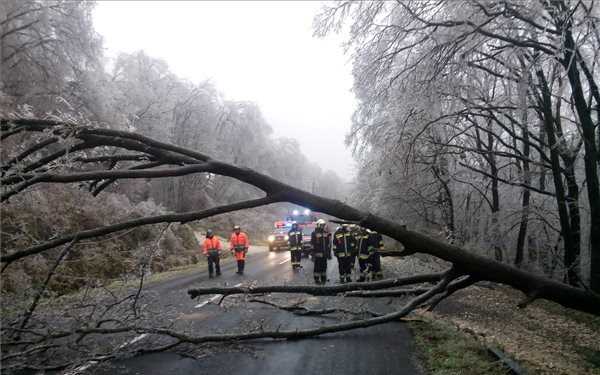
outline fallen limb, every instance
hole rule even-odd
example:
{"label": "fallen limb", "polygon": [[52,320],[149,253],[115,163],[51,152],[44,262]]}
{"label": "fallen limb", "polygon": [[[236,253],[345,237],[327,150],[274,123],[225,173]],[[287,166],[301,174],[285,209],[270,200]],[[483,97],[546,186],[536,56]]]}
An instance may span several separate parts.
{"label": "fallen limb", "polygon": [[307,316],[322,315],[335,313],[339,313],[351,315],[360,315],[367,314],[375,317],[383,315],[369,310],[365,310],[358,312],[346,309],[340,308],[309,309],[303,306],[300,306],[296,304],[289,306],[279,305],[265,300],[257,299],[251,299],[247,302],[254,302],[264,304],[275,307],[282,310],[289,311],[297,315]]}
{"label": "fallen limb", "polygon": [[376,298],[383,297],[400,297],[410,295],[420,295],[425,293],[431,289],[429,288],[415,288],[413,289],[401,289],[387,290],[367,291],[357,290],[348,292],[343,294],[343,296],[348,297]]}
{"label": "fallen limb", "polygon": [[1,256],[0,261],[5,262],[4,269],[10,263],[22,258],[48,250],[69,242],[76,238],[80,240],[97,237],[128,229],[151,224],[174,222],[184,223],[189,221],[198,220],[219,214],[228,212],[261,206],[279,201],[279,198],[275,196],[267,196],[262,198],[240,202],[228,205],[218,206],[203,210],[178,214],[170,214],[145,217],[83,231],[63,236],[38,245]]}
{"label": "fallen limb", "polygon": [[363,283],[359,282],[335,285],[318,286],[304,285],[285,285],[234,287],[215,287],[188,289],[188,293],[192,299],[201,295],[216,294],[226,295],[239,294],[281,293],[304,293],[314,295],[336,295],[355,290],[375,290],[427,282],[435,282],[440,280],[444,274],[441,273],[419,275],[396,279],[392,279]]}
{"label": "fallen limb", "polygon": [[[523,305],[538,298],[544,298],[578,310],[600,315],[600,296],[593,291],[574,287],[478,255],[472,251],[417,232],[405,226],[351,207],[338,200],[325,198],[298,189],[252,170],[217,161],[206,155],[167,143],[159,142],[136,133],[97,128],[58,121],[29,119],[0,119],[1,139],[20,133],[37,133],[46,131],[52,136],[77,139],[84,143],[71,151],[87,148],[98,151],[100,156],[113,148],[124,149],[117,152],[138,153],[146,155],[149,160],[162,160],[179,168],[184,168],[204,162],[210,162],[212,172],[222,176],[231,177],[260,189],[270,197],[276,196],[278,199],[268,199],[265,204],[285,201],[316,210],[379,232],[400,242],[404,247],[403,255],[410,253],[425,253],[452,263],[453,266],[478,279],[508,285],[523,292],[530,297]],[[61,237],[61,241],[51,241],[45,244],[2,256],[3,270],[13,261],[19,258],[35,254],[71,241],[72,236]],[[40,160],[35,164],[28,166],[29,169],[43,165],[60,154],[54,154]],[[224,212],[213,211],[210,215],[198,217],[187,216],[178,222],[197,220]],[[14,175],[5,175],[4,179],[19,177]],[[141,171],[126,171],[118,173],[140,173]],[[139,225],[152,224],[160,221],[139,223]],[[171,216],[166,216],[164,222],[171,220]],[[80,172],[70,171],[76,174]]]}
{"label": "fallen limb", "polygon": [[162,329],[154,329],[147,331],[150,333],[161,334],[173,337],[181,341],[196,344],[208,342],[224,342],[231,341],[250,340],[263,338],[284,339],[296,339],[349,330],[369,327],[395,321],[399,321],[416,307],[437,294],[443,292],[449,283],[456,278],[461,276],[455,269],[448,271],[442,276],[441,281],[427,292],[410,300],[403,308],[395,312],[368,319],[354,321],[304,330],[292,330],[282,331],[278,330],[270,331],[261,331],[233,334],[226,334],[199,336],[194,336],[170,330]]}
{"label": "fallen limb", "polygon": [[445,291],[433,298],[425,307],[426,310],[429,311],[433,310],[439,303],[457,291],[468,287],[476,283],[478,279],[471,276],[467,276],[463,278],[456,280],[449,284]]}

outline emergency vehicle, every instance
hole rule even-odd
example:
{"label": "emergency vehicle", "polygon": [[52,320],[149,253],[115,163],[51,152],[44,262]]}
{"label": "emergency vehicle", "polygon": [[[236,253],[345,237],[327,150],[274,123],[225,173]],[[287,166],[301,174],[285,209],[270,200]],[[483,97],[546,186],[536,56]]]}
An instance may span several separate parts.
{"label": "emergency vehicle", "polygon": [[273,251],[277,249],[288,248],[288,233],[291,228],[292,221],[274,221],[274,228],[272,232],[268,237],[269,251]]}
{"label": "emergency vehicle", "polygon": [[302,232],[302,255],[308,257],[310,250],[310,245],[311,235],[316,227],[317,216],[308,209],[302,210],[295,209],[287,216],[285,221],[274,221],[274,229],[268,238],[269,248],[270,251],[283,248],[288,248],[288,237],[287,233],[291,230],[292,223],[296,222],[299,228]]}

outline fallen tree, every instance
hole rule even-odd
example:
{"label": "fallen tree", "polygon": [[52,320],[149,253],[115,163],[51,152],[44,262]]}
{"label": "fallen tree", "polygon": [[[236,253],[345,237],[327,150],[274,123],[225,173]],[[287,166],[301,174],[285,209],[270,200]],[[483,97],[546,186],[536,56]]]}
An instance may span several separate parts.
{"label": "fallen tree", "polygon": [[[195,173],[213,173],[234,178],[259,188],[267,195],[263,198],[192,213],[185,213],[144,219],[98,229],[91,233],[74,233],[29,249],[3,254],[0,260],[6,265],[16,260],[67,243],[75,237],[104,235],[112,232],[157,222],[177,222],[184,223],[231,211],[279,202],[290,202],[344,219],[357,222],[361,225],[378,231],[400,242],[404,247],[403,255],[426,253],[452,263],[455,268],[475,278],[507,285],[524,292],[530,301],[541,298],[557,302],[565,306],[600,315],[600,298],[589,290],[569,286],[474,254],[461,248],[409,229],[404,226],[353,208],[337,200],[323,198],[282,183],[252,170],[221,162],[201,153],[154,140],[135,133],[68,124],[56,121],[20,119],[11,120],[3,119],[1,123],[2,139],[19,134],[50,131],[53,137],[70,138],[79,141],[66,148],[55,152],[25,166],[16,173],[10,173],[15,163],[2,167],[3,202],[34,184],[43,183],[63,183],[134,178],[151,178],[179,176]],[[172,168],[140,170],[134,165],[122,170],[97,170],[89,172],[54,173],[43,170],[45,166],[68,154],[93,150],[99,151],[104,147],[114,147],[144,153],[147,160],[157,160],[162,165],[177,166]],[[21,160],[30,155],[42,152],[45,148],[36,143],[13,160]]]}
{"label": "fallen tree", "polygon": [[[263,330],[256,332],[202,336],[193,336],[169,328],[144,325],[139,319],[135,309],[139,292],[118,299],[101,314],[94,312],[84,326],[62,331],[34,317],[42,291],[14,321],[3,323],[3,353],[13,360],[46,352],[68,337],[75,346],[84,337],[97,335],[130,333],[159,335],[176,340],[141,351],[166,350],[182,343],[196,344],[211,341],[245,340],[268,337],[277,338],[299,338],[375,325],[398,320],[418,307],[432,307],[454,292],[481,280],[507,285],[523,292],[526,296],[518,305],[522,307],[541,297],[577,310],[600,315],[600,297],[587,289],[573,287],[475,254],[467,250],[423,234],[399,224],[354,208],[337,200],[324,198],[293,187],[252,170],[221,162],[207,155],[151,139],[140,134],[48,120],[22,119],[2,119],[0,125],[2,142],[18,135],[25,146],[17,154],[2,161],[2,203],[9,204],[11,198],[38,184],[61,184],[72,183],[87,184],[95,196],[118,180],[162,178],[200,173],[208,173],[231,177],[264,191],[263,197],[197,211],[143,217],[83,231],[57,235],[51,239],[26,248],[1,250],[2,274],[15,262],[64,246],[56,261],[57,265],[76,243],[84,239],[100,237],[145,225],[161,223],[186,223],[225,213],[281,202],[290,202],[371,228],[400,242],[405,248],[401,251],[384,253],[383,256],[405,256],[418,253],[428,254],[451,263],[452,268],[441,274],[419,275],[408,278],[330,286],[267,285],[247,287],[191,289],[187,292],[194,298],[206,294],[230,295],[235,294],[249,295],[277,293],[371,297],[416,295],[403,308],[393,313],[380,315],[372,313],[370,318],[306,330],[284,331]],[[398,287],[433,282],[438,284],[414,289],[389,289]],[[113,348],[100,355],[89,356],[85,358],[110,358]],[[43,368],[73,366],[72,361]],[[330,313],[338,310],[325,309],[314,313]],[[307,309],[297,306],[289,310],[295,312]],[[54,267],[47,275],[46,280],[53,278]]]}

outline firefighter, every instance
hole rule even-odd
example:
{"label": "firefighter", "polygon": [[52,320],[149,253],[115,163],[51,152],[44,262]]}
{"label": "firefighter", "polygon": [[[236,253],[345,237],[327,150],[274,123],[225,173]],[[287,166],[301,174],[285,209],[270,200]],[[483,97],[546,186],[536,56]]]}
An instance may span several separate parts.
{"label": "firefighter", "polygon": [[290,249],[291,257],[291,263],[294,270],[302,268],[301,264],[302,248],[302,232],[299,228],[297,222],[292,222],[291,229],[288,233],[288,245]]}
{"label": "firefighter", "polygon": [[331,259],[331,234],[325,230],[325,222],[322,218],[316,221],[317,226],[311,235],[311,251],[310,256],[314,263],[314,274],[313,272],[314,279],[316,284],[324,283],[328,280],[326,275],[327,269],[327,261]]}
{"label": "firefighter", "polygon": [[232,254],[235,253],[236,258],[237,262],[238,270],[235,274],[243,274],[245,263],[245,256],[248,251],[249,247],[249,242],[246,233],[242,232],[239,225],[234,225],[233,232],[231,237],[230,246],[230,250]]}
{"label": "firefighter", "polygon": [[220,266],[220,256],[222,252],[221,244],[218,237],[213,235],[213,231],[209,228],[206,232],[206,237],[204,241],[203,248],[203,254],[207,257],[209,274],[209,278],[213,278],[213,264],[216,271],[217,276],[221,275]]}
{"label": "firefighter", "polygon": [[381,234],[375,231],[370,231],[369,238],[369,245],[371,254],[369,260],[373,268],[373,274],[375,279],[379,280],[383,279],[383,274],[381,266],[381,259],[380,250],[384,250],[384,245],[383,238]]}
{"label": "firefighter", "polygon": [[359,267],[360,271],[360,278],[356,281],[362,282],[366,281],[367,275],[367,267],[370,262],[370,257],[372,254],[372,248],[370,244],[370,230],[362,227],[361,226],[355,236],[356,247],[358,254]]}
{"label": "firefighter", "polygon": [[351,255],[350,259],[350,263],[351,271],[355,272],[356,268],[356,260],[358,256],[358,248],[356,245],[356,237],[358,230],[358,226],[355,224],[348,224],[348,229],[352,235],[354,240],[355,240],[355,245],[353,249],[354,249]]}
{"label": "firefighter", "polygon": [[353,234],[350,232],[347,224],[342,224],[336,231],[333,236],[333,240],[334,254],[338,261],[340,283],[350,282],[352,281],[351,272],[351,262],[355,247],[355,240]]}

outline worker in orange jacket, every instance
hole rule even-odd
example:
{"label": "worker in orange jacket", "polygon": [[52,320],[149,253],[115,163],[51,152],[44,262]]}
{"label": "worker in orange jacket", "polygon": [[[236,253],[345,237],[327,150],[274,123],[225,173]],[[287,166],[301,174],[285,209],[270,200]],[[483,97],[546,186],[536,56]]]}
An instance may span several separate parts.
{"label": "worker in orange jacket", "polygon": [[216,271],[217,276],[221,275],[220,266],[220,255],[222,252],[222,248],[218,237],[213,235],[213,231],[209,228],[206,233],[206,237],[204,241],[203,248],[203,253],[207,258],[208,262],[209,278],[213,278],[213,264],[214,264]]}
{"label": "worker in orange jacket", "polygon": [[238,268],[237,274],[243,274],[245,263],[245,255],[248,251],[249,247],[249,242],[246,233],[242,232],[239,225],[234,225],[234,231],[232,234],[230,244],[230,250],[232,254],[235,252]]}

